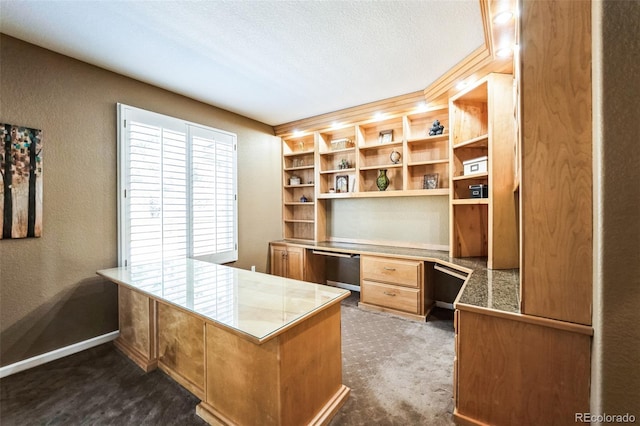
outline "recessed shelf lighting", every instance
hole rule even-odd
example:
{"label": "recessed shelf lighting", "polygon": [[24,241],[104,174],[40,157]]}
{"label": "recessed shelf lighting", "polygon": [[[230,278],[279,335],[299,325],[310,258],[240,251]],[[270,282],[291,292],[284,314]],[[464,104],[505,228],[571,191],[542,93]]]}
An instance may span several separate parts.
{"label": "recessed shelf lighting", "polygon": [[496,52],[496,56],[501,58],[505,58],[511,56],[513,52],[513,48],[511,47],[503,47],[505,48],[498,49]]}
{"label": "recessed shelf lighting", "polygon": [[514,15],[512,11],[506,10],[508,11],[505,11],[501,12],[494,16],[493,21],[494,24],[499,24],[497,25],[503,24],[511,20]]}
{"label": "recessed shelf lighting", "polygon": [[293,136],[295,137],[299,137],[303,135],[303,132],[298,130],[294,130],[293,132]]}
{"label": "recessed shelf lighting", "polygon": [[457,83],[456,88],[457,90],[461,90],[467,87],[468,83],[465,81],[461,81]]}

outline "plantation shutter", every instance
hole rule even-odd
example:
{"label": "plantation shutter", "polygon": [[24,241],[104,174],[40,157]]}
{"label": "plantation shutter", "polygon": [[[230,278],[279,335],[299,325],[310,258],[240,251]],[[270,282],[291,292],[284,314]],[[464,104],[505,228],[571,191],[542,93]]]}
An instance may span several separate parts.
{"label": "plantation shutter", "polygon": [[226,132],[124,105],[119,105],[120,136],[119,175],[119,245],[121,265],[139,264],[175,258],[191,257],[218,263],[237,261],[237,219],[236,172],[237,164],[235,135]]}

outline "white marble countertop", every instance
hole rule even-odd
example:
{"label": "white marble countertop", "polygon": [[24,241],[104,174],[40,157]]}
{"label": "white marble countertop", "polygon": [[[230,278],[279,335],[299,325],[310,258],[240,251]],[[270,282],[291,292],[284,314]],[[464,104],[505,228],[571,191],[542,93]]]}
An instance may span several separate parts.
{"label": "white marble countertop", "polygon": [[347,297],[350,292],[342,289],[299,281],[261,273],[248,271],[191,259],[180,259],[168,261],[100,270],[96,272],[109,280],[146,294],[152,297],[179,307],[226,327],[245,336],[256,343],[263,343],[311,315]]}

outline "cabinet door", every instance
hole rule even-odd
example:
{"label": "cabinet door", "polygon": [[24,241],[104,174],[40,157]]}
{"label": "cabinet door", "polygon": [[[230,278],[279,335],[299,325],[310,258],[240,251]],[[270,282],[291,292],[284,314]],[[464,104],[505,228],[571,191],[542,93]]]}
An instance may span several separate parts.
{"label": "cabinet door", "polygon": [[286,257],[287,265],[287,277],[293,279],[300,280],[304,280],[304,249],[300,247],[287,247],[287,253]]}
{"label": "cabinet door", "polygon": [[286,260],[287,248],[285,245],[275,245],[271,244],[271,274],[274,275],[285,277],[287,276]]}

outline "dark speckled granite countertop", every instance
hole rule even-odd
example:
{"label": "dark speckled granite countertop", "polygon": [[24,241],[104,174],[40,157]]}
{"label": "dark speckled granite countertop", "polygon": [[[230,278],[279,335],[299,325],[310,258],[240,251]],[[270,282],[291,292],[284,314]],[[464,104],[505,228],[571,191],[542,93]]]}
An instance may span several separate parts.
{"label": "dark speckled granite countertop", "polygon": [[519,269],[499,270],[487,269],[485,258],[453,258],[443,251],[376,245],[332,242],[303,242],[291,240],[276,241],[316,250],[354,254],[376,254],[417,259],[437,263],[469,275],[456,301],[456,306],[460,304],[513,313],[520,313],[519,300]]}

